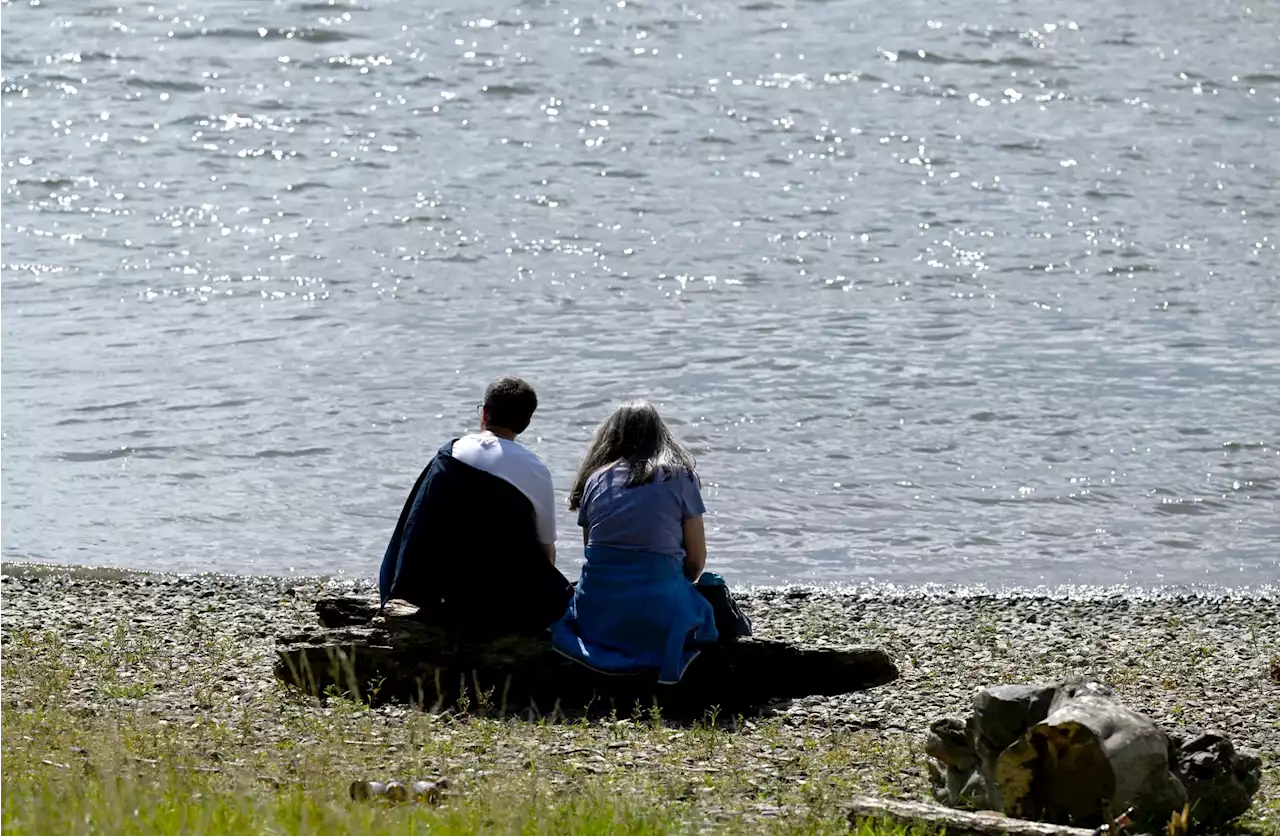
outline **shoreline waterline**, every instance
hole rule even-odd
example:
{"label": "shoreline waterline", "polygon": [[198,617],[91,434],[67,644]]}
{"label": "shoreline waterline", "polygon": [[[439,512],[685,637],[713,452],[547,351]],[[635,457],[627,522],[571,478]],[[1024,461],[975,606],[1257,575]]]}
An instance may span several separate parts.
{"label": "shoreline waterline", "polygon": [[[772,591],[826,593],[855,598],[874,598],[882,600],[906,600],[940,598],[955,600],[1000,599],[1101,601],[1124,599],[1145,601],[1228,600],[1280,600],[1280,582],[1239,586],[1174,584],[1149,586],[1070,584],[1047,586],[989,586],[985,584],[910,584],[866,582],[731,584],[735,593],[749,595]],[[374,575],[322,574],[246,574],[219,572],[186,573],[105,565],[70,564],[34,561],[0,561],[0,575],[23,576],[64,575],[89,579],[116,580],[134,577],[160,579],[267,579],[370,591],[376,587]]]}

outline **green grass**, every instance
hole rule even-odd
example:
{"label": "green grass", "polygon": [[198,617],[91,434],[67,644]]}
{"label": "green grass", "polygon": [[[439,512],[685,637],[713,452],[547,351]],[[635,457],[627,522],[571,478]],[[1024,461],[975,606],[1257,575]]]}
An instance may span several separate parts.
{"label": "green grass", "polygon": [[[336,695],[319,702],[277,684],[270,674],[271,640],[255,642],[229,629],[217,612],[189,612],[161,621],[99,607],[88,597],[77,605],[75,630],[46,629],[55,619],[39,619],[40,629],[14,627],[7,614],[3,636],[0,817],[4,834],[361,834],[468,833],[571,834],[750,833],[769,834],[848,833],[845,805],[855,794],[921,798],[929,791],[919,733],[861,729],[819,716],[759,718],[717,717],[693,726],[676,726],[647,709],[589,722],[530,722],[486,716],[480,701],[463,711],[433,715],[392,706],[377,709]],[[439,808],[351,802],[346,789],[356,779],[411,781],[436,776],[450,779],[449,793]],[[959,661],[968,646],[939,650],[927,676],[912,671],[917,664],[911,644],[884,625],[866,624],[862,638],[895,643],[914,689],[976,679]],[[1058,655],[1032,665],[1011,632],[990,619],[983,629],[1003,679],[1026,682],[1058,671]],[[1266,751],[1263,787],[1239,832],[1280,835],[1280,758]],[[1116,660],[1113,672],[1132,690],[1187,677],[1187,671]],[[270,615],[278,622],[296,617],[310,624],[310,601],[289,599]],[[906,836],[904,830],[865,824],[858,836]],[[1132,654],[1145,660],[1148,647],[1135,645]]]}
{"label": "green grass", "polygon": [[[4,710],[2,819],[5,834],[411,834],[415,833],[642,834],[697,832],[848,833],[839,802],[839,783],[822,771],[847,767],[850,757],[821,746],[794,756],[795,775],[814,779],[772,783],[735,761],[733,733],[709,728],[677,731],[640,725],[597,724],[563,727],[477,718],[442,721],[425,715],[404,717],[397,734],[358,705],[343,704],[292,717],[287,737],[255,740],[252,716],[240,727],[217,722],[174,723],[127,711],[89,718],[59,707]],[[412,780],[434,774],[447,763],[454,773],[449,795],[440,807],[351,802],[347,785],[356,778]],[[902,830],[867,826],[865,836],[900,836]],[[643,750],[653,763],[638,769],[635,756]]]}
{"label": "green grass", "polygon": [[[918,755],[870,733],[790,727],[782,720],[751,722],[735,718],[682,727],[669,726],[656,711],[592,722],[537,723],[460,713],[436,715],[396,708],[378,709],[337,696],[317,702],[274,683],[244,700],[227,693],[208,672],[183,671],[140,629],[69,646],[53,634],[16,631],[4,636],[3,785],[0,800],[4,834],[411,834],[415,833],[644,834],[705,832],[848,833],[841,801],[857,793],[886,791],[901,795],[904,780],[924,788]],[[450,778],[450,790],[440,807],[352,802],[347,787],[356,779],[411,781],[436,776]],[[903,836],[902,829],[867,825],[864,836]],[[201,639],[200,647],[222,659],[235,651]],[[170,710],[165,703],[179,693],[190,694],[186,709]],[[149,701],[158,682],[168,689]]]}

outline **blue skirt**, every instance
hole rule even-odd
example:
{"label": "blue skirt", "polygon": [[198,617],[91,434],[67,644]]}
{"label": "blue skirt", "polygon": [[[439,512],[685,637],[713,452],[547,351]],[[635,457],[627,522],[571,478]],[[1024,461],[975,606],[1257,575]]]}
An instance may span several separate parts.
{"label": "blue skirt", "polygon": [[564,616],[550,627],[553,647],[560,653],[602,673],[627,674],[657,669],[662,684],[677,683],[698,652],[692,643],[712,643],[718,639],[712,606],[684,575],[680,561],[672,556],[589,545],[577,588]]}

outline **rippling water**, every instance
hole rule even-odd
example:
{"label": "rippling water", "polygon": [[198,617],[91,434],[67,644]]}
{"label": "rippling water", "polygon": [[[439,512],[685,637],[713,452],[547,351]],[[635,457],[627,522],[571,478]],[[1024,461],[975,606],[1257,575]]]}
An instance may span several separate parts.
{"label": "rippling water", "polygon": [[[1280,151],[1280,8],[1244,2],[866,3],[849,0],[568,0],[558,3],[244,2],[163,3],[26,0],[3,3],[3,557],[186,570],[373,573],[405,493],[434,448],[469,426],[484,382],[506,370],[531,377],[543,398],[528,443],[550,461],[563,496],[591,427],[623,396],[654,397],[699,455],[710,511],[711,563],[737,582],[890,580],[896,582],[1245,584],[1280,578]],[[575,562],[579,537],[565,512],[560,548]]]}

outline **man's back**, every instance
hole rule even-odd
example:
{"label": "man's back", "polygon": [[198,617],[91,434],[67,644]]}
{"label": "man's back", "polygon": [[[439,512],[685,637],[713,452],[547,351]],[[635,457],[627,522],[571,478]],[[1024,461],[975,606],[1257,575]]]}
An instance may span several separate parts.
{"label": "man's back", "polygon": [[538,403],[533,387],[519,377],[503,376],[487,385],[481,410],[481,430],[443,445],[413,486],[383,558],[379,582],[383,603],[394,596],[418,605],[422,617],[453,626],[468,634],[540,630],[564,614],[571,586],[554,565],[555,522],[554,491],[549,470],[537,456],[514,440],[527,428]]}
{"label": "man's back", "polygon": [[552,477],[545,463],[535,454],[517,441],[502,438],[488,432],[467,434],[453,442],[451,453],[455,459],[476,469],[504,480],[519,490],[532,504],[538,542],[545,545],[556,542],[555,501]]}
{"label": "man's back", "polygon": [[407,500],[382,562],[380,585],[383,601],[395,597],[420,606],[422,618],[451,626],[470,634],[493,634],[541,629],[562,614],[569,597],[569,583],[548,560],[540,543],[533,505],[520,489],[503,478],[476,468],[453,456],[454,441],[443,445],[419,478]]}

